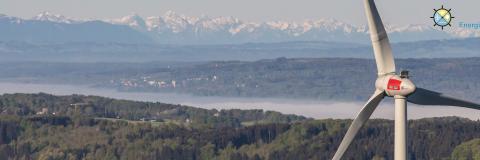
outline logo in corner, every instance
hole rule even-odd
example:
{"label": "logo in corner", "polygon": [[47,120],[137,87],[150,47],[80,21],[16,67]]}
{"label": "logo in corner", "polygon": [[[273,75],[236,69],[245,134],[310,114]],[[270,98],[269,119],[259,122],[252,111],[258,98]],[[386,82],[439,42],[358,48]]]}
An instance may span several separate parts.
{"label": "logo in corner", "polygon": [[434,25],[434,26],[438,26],[442,28],[442,31],[445,26],[451,26],[451,22],[454,17],[451,14],[451,10],[453,9],[447,9],[443,7],[443,4],[442,7],[439,9],[434,9],[434,13],[432,17],[429,18],[432,18],[435,24]]}

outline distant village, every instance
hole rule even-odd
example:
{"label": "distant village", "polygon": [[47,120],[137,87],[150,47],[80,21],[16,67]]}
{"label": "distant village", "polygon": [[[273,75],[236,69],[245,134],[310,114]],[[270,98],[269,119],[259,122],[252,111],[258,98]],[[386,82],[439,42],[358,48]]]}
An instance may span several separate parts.
{"label": "distant village", "polygon": [[182,80],[171,79],[167,80],[162,80],[158,78],[153,78],[149,76],[145,76],[141,77],[138,79],[126,79],[114,80],[110,80],[110,84],[116,86],[128,88],[146,88],[167,89],[174,89],[178,87],[185,87],[190,83],[197,81],[209,81],[213,82],[218,80],[218,79],[217,75],[214,75],[210,76],[203,76],[191,78],[187,78]]}

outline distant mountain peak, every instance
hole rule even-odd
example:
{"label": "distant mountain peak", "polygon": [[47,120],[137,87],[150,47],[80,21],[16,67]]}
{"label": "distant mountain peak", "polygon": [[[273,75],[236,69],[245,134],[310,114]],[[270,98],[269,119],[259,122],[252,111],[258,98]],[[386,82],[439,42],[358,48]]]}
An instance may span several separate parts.
{"label": "distant mountain peak", "polygon": [[0,14],[0,20],[5,21],[10,23],[14,23],[18,24],[23,22],[23,20],[19,18],[10,16],[4,14]]}
{"label": "distant mountain peak", "polygon": [[59,23],[67,23],[69,24],[74,22],[74,21],[64,16],[59,14],[55,14],[48,11],[46,11],[39,13],[39,14],[32,18],[32,20],[45,21],[47,21]]}
{"label": "distant mountain peak", "polygon": [[133,28],[138,29],[143,29],[146,27],[145,20],[140,16],[136,13],[131,13],[131,14],[118,19],[111,20],[108,22],[115,24],[122,24],[127,25]]}

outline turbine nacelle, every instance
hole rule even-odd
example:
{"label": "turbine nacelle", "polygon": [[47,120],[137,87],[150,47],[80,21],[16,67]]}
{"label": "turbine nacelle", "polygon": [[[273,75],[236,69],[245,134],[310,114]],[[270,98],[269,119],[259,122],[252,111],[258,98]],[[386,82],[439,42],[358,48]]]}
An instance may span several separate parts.
{"label": "turbine nacelle", "polygon": [[409,79],[408,80],[408,75],[401,75],[401,76],[394,74],[387,74],[389,75],[380,76],[376,81],[375,85],[378,90],[385,91],[386,95],[391,97],[396,96],[401,96],[405,97],[415,92],[416,87],[413,82]]}

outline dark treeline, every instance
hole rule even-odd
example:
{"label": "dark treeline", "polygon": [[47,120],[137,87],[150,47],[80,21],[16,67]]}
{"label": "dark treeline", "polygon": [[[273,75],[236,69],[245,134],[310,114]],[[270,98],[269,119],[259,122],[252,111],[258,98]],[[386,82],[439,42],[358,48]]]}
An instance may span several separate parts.
{"label": "dark treeline", "polygon": [[119,100],[95,96],[72,95],[70,96],[55,96],[41,93],[39,94],[5,94],[0,96],[0,115],[16,115],[21,116],[42,115],[75,116],[79,115],[97,118],[103,118],[120,119],[138,121],[151,121],[160,123],[165,122],[170,122],[180,124],[195,125],[199,125],[211,127],[228,127],[226,126],[236,127],[246,124],[278,122],[287,123],[305,120],[306,118],[302,116],[290,115],[282,114],[278,112],[258,110],[244,110],[234,109],[228,110],[204,109],[172,104],[143,102]]}
{"label": "dark treeline", "polygon": [[[241,160],[324,159],[331,159],[351,121],[347,120],[315,120],[298,117],[294,120],[287,121],[281,118],[273,118],[267,121],[245,125],[210,125],[198,122],[182,123],[167,118],[163,121],[142,121],[128,118],[123,112],[129,104],[132,112],[138,114],[146,114],[147,111],[154,112],[153,108],[164,106],[166,110],[180,107],[174,105],[126,101],[90,96],[53,96],[45,94],[8,94],[0,97],[1,106],[0,125],[0,159],[46,159],[50,160],[65,159],[141,159]],[[432,118],[409,121],[409,159],[474,159],[479,154],[480,122],[456,117],[447,117],[443,118]],[[359,134],[345,155],[345,159],[393,159],[393,121],[377,119],[369,121]],[[231,118],[239,120],[248,119],[242,112],[253,115],[257,112],[237,110],[233,111],[225,111],[219,115],[211,114],[205,116],[210,117],[220,117],[224,114]],[[126,119],[103,118],[101,113],[94,112],[103,105],[109,105],[112,112],[121,116]],[[64,111],[60,108],[69,108],[68,103],[77,104],[89,104],[93,111],[88,113],[86,108],[81,110]],[[202,113],[202,109],[187,107],[190,111],[188,115],[192,116],[196,112]],[[276,117],[293,117],[280,114]]]}

